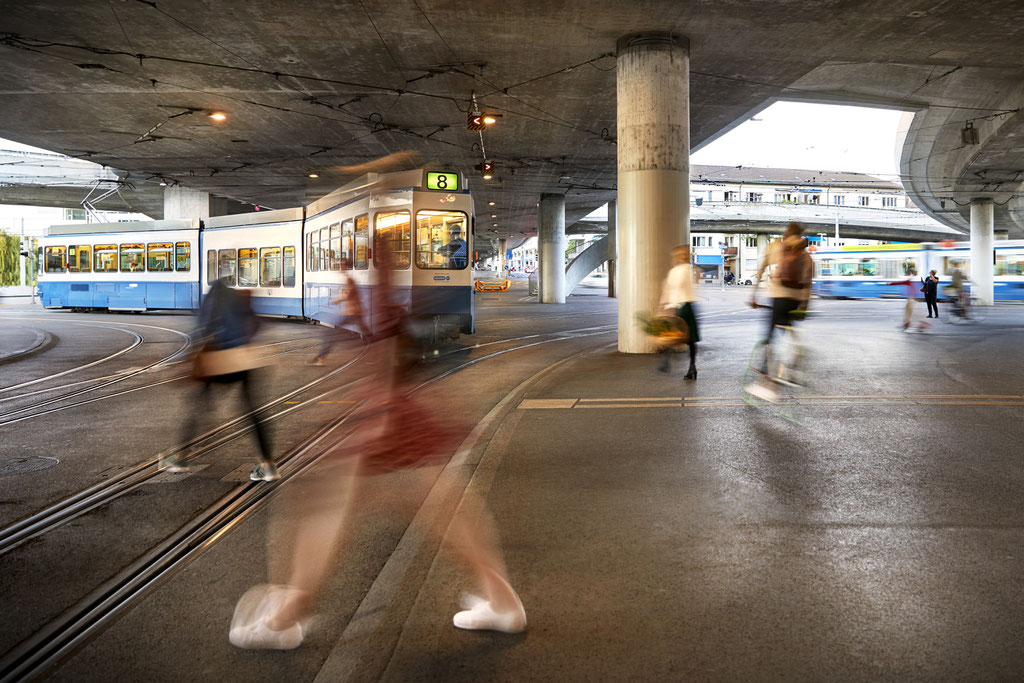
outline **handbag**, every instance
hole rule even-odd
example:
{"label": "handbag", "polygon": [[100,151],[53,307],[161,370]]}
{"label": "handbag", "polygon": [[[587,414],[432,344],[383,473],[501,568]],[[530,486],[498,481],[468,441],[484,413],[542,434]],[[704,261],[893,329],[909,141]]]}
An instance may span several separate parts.
{"label": "handbag", "polygon": [[217,377],[242,372],[256,368],[260,365],[259,360],[252,346],[247,344],[220,350],[210,350],[208,345],[204,345],[196,354],[193,360],[191,378],[201,381],[208,381]]}

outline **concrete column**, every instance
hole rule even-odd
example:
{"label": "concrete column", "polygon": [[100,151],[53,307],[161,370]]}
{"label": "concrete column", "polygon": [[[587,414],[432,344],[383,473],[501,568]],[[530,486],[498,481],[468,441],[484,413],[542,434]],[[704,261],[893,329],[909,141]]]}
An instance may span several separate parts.
{"label": "concrete column", "polygon": [[538,239],[540,279],[540,303],[565,303],[565,252],[567,245],[565,230],[565,196],[560,194],[542,194],[539,207]]}
{"label": "concrete column", "polygon": [[617,201],[613,200],[607,203],[607,225],[608,247],[607,246],[608,257],[607,261],[608,267],[608,296],[612,298],[616,297],[616,285],[615,281],[616,275],[617,243]]}
{"label": "concrete column", "polygon": [[758,233],[756,237],[756,242],[758,269],[763,262],[767,252],[767,248],[770,241],[770,235],[763,233]]}
{"label": "concrete column", "polygon": [[992,200],[987,198],[973,199],[970,208],[970,274],[972,295],[980,305],[992,305],[994,300],[993,271],[994,207]]}
{"label": "concrete column", "polygon": [[508,269],[507,256],[507,238],[499,238],[497,241],[499,254],[498,255],[498,274],[504,277],[507,273]]}
{"label": "concrete column", "polygon": [[685,37],[666,33],[648,33],[622,37],[617,44],[617,118],[618,218],[617,222],[618,272],[618,350],[625,353],[647,353],[655,350],[635,319],[638,313],[655,313],[658,307],[662,283],[671,265],[671,251],[674,246],[689,244],[689,44]]}
{"label": "concrete column", "polygon": [[164,189],[164,219],[190,219],[197,218],[204,219],[210,217],[210,197],[209,193],[193,190],[178,186],[169,186]]}

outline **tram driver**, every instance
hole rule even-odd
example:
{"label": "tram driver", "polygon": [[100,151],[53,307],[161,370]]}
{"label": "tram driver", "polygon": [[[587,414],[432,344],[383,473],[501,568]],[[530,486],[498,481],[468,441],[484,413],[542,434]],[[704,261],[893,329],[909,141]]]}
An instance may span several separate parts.
{"label": "tram driver", "polygon": [[462,237],[462,228],[458,225],[452,225],[450,232],[450,241],[443,247],[438,252],[448,256],[448,263],[447,267],[451,269],[462,269],[466,267],[468,256],[468,244]]}

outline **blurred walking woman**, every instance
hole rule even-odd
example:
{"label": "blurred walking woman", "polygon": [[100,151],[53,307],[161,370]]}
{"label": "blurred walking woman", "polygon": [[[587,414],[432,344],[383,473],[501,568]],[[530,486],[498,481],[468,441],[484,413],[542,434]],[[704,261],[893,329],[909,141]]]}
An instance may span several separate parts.
{"label": "blurred walking woman", "polygon": [[[689,336],[688,340],[690,363],[685,379],[696,379],[697,371],[695,363],[696,357],[696,344],[699,340],[699,333],[694,302],[696,301],[692,268],[690,264],[690,247],[681,244],[672,251],[674,265],[667,275],[662,290],[660,301],[661,308],[685,321],[688,328]],[[669,357],[666,353],[666,365]]]}

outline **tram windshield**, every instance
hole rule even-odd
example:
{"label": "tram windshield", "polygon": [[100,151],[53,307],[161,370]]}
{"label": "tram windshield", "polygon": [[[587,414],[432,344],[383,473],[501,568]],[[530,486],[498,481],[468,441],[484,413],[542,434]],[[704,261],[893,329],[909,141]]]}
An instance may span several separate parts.
{"label": "tram windshield", "polygon": [[416,231],[416,263],[420,269],[465,269],[468,263],[467,215],[460,211],[421,210],[417,212]]}

